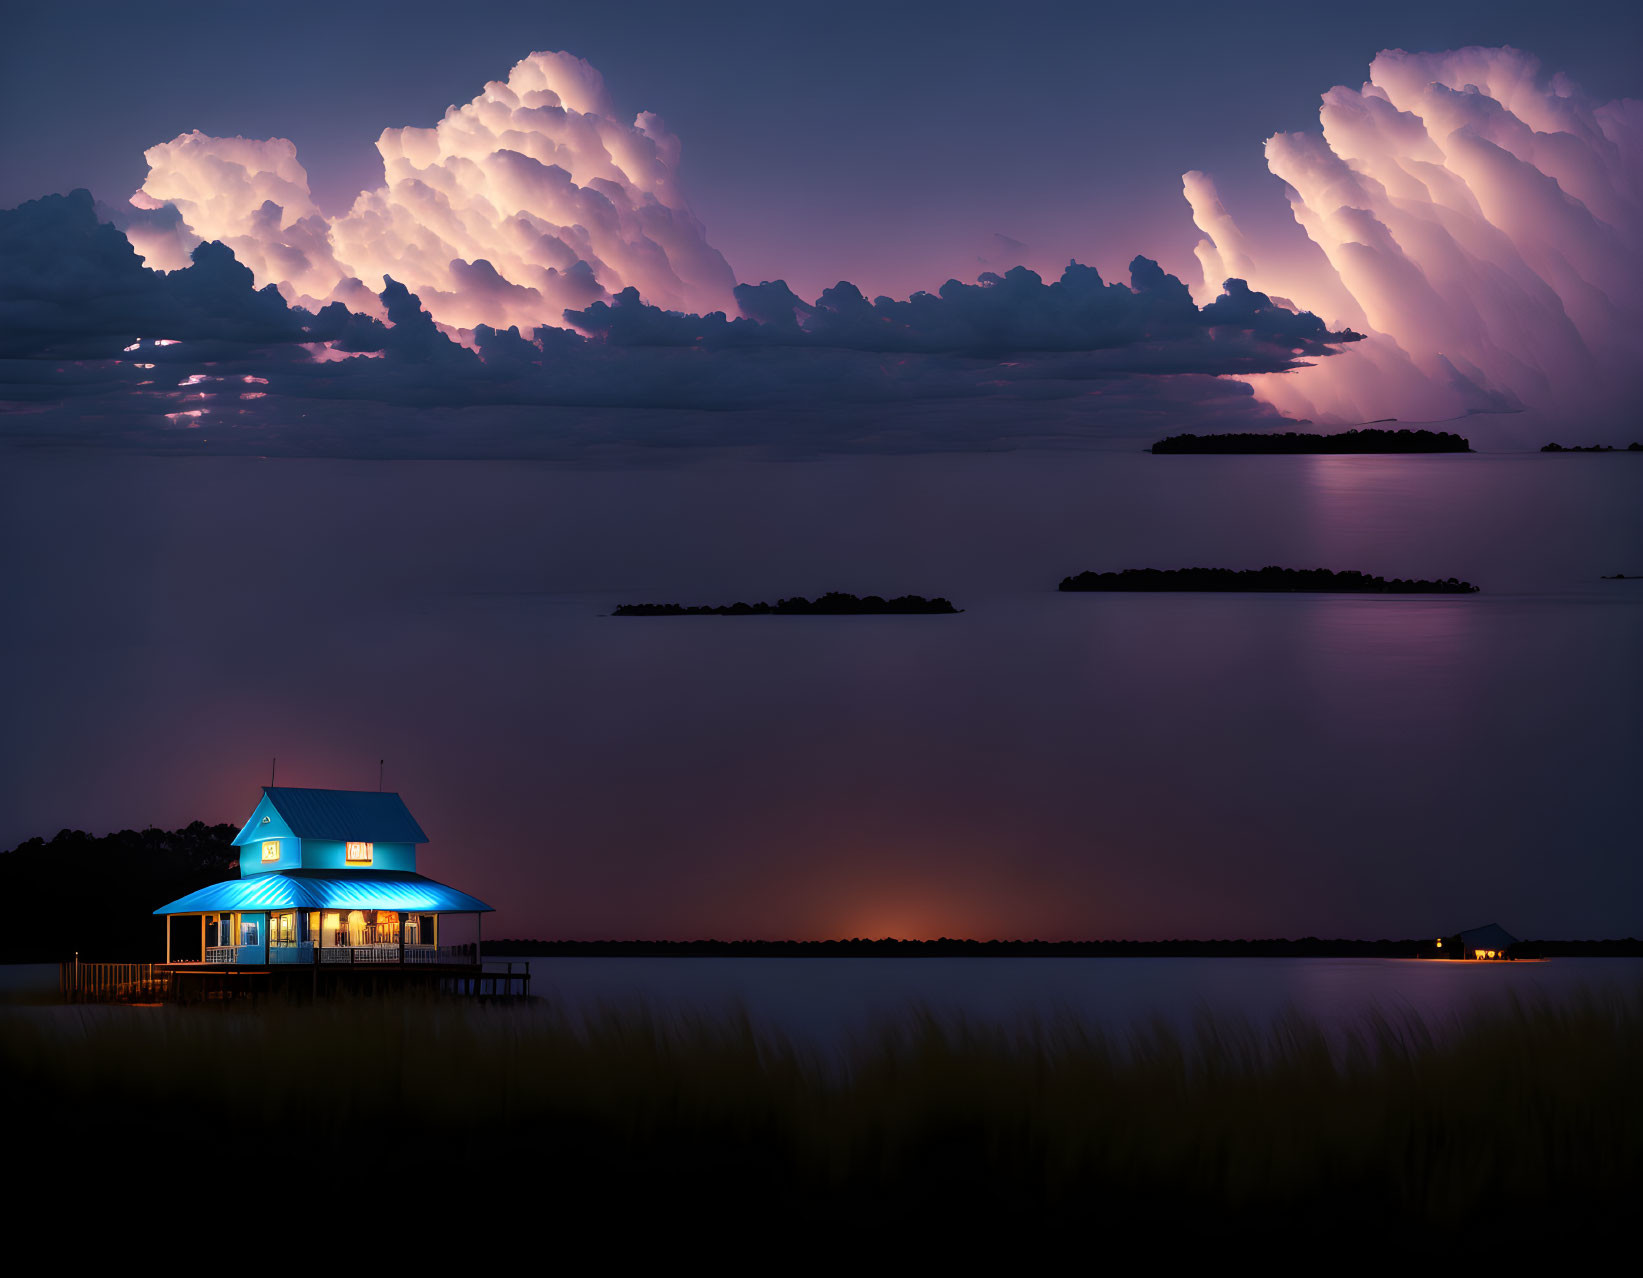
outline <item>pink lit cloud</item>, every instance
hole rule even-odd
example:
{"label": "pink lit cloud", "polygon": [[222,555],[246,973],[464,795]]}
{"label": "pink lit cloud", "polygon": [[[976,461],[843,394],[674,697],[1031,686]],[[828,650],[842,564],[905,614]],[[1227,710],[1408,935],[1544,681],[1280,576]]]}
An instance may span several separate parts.
{"label": "pink lit cloud", "polygon": [[1535,59],[1515,49],[1469,48],[1437,54],[1380,53],[1360,89],[1336,87],[1323,94],[1320,133],[1279,133],[1265,144],[1269,170],[1285,183],[1292,216],[1322,253],[1311,270],[1263,271],[1204,173],[1185,174],[1184,191],[1200,231],[1201,299],[1214,295],[1227,275],[1237,275],[1368,337],[1342,357],[1297,371],[1249,378],[1260,397],[1289,415],[1347,422],[1387,416],[1436,419],[1480,411],[1532,409],[1544,416],[1574,419],[1634,410],[1643,392],[1643,102],[1598,103],[1561,74],[1545,80]]}
{"label": "pink lit cloud", "polygon": [[567,53],[538,51],[431,127],[388,128],[378,138],[384,184],[360,194],[346,213],[329,219],[313,204],[306,172],[291,141],[211,137],[195,130],[146,151],[150,173],[132,203],[140,210],[176,209],[182,227],[135,220],[127,233],[150,266],[178,269],[195,243],[216,239],[231,247],[261,285],[275,283],[288,301],[315,309],[331,300],[380,315],[374,299],[390,276],[419,296],[438,322],[452,329],[560,324],[562,313],[633,287],[648,300],[671,309],[706,311],[730,306],[734,275],[686,204],[677,176],[680,142],[648,111],[624,124],[594,67]]}

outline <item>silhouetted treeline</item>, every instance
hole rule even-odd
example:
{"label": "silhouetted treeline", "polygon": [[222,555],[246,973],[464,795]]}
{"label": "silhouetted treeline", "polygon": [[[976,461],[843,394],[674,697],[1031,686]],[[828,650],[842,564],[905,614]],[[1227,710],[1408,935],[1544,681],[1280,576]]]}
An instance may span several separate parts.
{"label": "silhouetted treeline", "polygon": [[1557,453],[1570,452],[1579,453],[1623,451],[1630,452],[1643,452],[1643,443],[1633,442],[1623,449],[1610,445],[1566,446],[1553,442],[1542,447],[1540,451],[1544,453]]}
{"label": "silhouetted treeline", "polygon": [[1270,566],[1259,569],[1240,570],[1197,567],[1173,570],[1135,569],[1101,573],[1087,571],[1063,579],[1057,588],[1064,592],[1099,591],[1294,592],[1363,593],[1477,593],[1478,587],[1453,577],[1443,580],[1386,579],[1353,570],[1337,572],[1326,569],[1293,569]]}
{"label": "silhouetted treeline", "polygon": [[1541,940],[1521,941],[1511,947],[1509,953],[1511,957],[1524,959],[1566,957],[1643,957],[1643,939],[1628,937],[1615,939],[1593,940]]}
{"label": "silhouetted treeline", "polygon": [[1333,434],[1281,433],[1230,433],[1206,435],[1185,434],[1169,437],[1153,444],[1151,450],[1154,454],[1217,453],[1266,454],[1322,453],[1328,454],[1381,453],[1441,453],[1470,451],[1469,439],[1455,434],[1423,430],[1362,428]]}
{"label": "silhouetted treeline", "polygon": [[908,595],[887,599],[874,595],[862,597],[840,592],[827,592],[812,601],[801,596],[777,600],[775,604],[738,602],[730,605],[630,604],[619,605],[613,611],[613,616],[754,615],[844,615],[867,614],[949,614],[961,611],[945,598]]}
{"label": "silhouetted treeline", "polygon": [[485,940],[484,951],[491,956],[550,957],[985,957],[1360,957],[1411,958],[1425,955],[1433,949],[1431,940],[1363,940],[1306,938],[1294,939],[1198,940],[979,940],[948,938],[917,940],[855,938],[818,941],[770,940],[631,940],[551,941],[519,939]]}
{"label": "silhouetted treeline", "polygon": [[85,961],[146,962],[164,959],[165,925],[151,911],[190,892],[238,874],[238,850],[231,844],[238,828],[228,824],[209,826],[197,821],[180,830],[123,830],[100,837],[65,829],[48,841],[35,837],[0,855],[0,901],[6,904],[6,922],[0,928],[0,962],[54,961],[70,958],[76,950]]}

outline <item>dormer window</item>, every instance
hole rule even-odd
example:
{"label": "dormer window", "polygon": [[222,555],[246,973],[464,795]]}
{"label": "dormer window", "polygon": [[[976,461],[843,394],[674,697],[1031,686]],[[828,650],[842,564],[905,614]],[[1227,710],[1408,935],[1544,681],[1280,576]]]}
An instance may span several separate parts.
{"label": "dormer window", "polygon": [[263,862],[277,862],[280,858],[280,840],[267,840],[262,843],[261,858]]}
{"label": "dormer window", "polygon": [[364,864],[372,864],[374,844],[370,842],[346,842],[345,859],[347,863]]}

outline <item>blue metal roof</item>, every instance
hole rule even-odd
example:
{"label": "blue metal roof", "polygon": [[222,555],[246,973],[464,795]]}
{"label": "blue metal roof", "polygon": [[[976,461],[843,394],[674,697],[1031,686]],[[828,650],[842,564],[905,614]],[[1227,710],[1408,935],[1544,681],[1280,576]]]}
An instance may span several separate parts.
{"label": "blue metal roof", "polygon": [[[297,838],[324,840],[422,844],[429,840],[396,792],[360,791],[283,787],[263,787],[264,795]],[[249,822],[234,842],[238,845],[258,836]]]}
{"label": "blue metal roof", "polygon": [[370,909],[419,913],[492,912],[492,907],[467,894],[409,871],[345,871],[298,869],[221,882],[193,892],[152,912],[157,915],[232,912],[253,912],[288,909],[341,910]]}

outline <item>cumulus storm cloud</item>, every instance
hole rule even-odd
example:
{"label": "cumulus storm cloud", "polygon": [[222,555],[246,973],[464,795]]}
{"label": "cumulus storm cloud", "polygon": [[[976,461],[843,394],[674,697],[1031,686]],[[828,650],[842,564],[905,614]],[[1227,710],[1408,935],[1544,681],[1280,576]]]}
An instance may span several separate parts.
{"label": "cumulus storm cloud", "polygon": [[1198,246],[1203,298],[1231,274],[1292,297],[1332,321],[1368,335],[1349,357],[1289,375],[1254,379],[1258,395],[1290,415],[1350,420],[1381,416],[1438,418],[1530,407],[1570,415],[1633,413],[1640,399],[1643,320],[1643,102],[1598,103],[1561,74],[1546,80],[1536,59],[1516,49],[1469,48],[1444,54],[1380,53],[1361,88],[1336,87],[1323,95],[1320,133],[1278,133],[1265,144],[1268,168],[1283,183],[1295,220],[1321,251],[1323,262],[1295,279],[1264,272],[1206,174],[1188,172],[1183,187],[1203,239]]}
{"label": "cumulus storm cloud", "polygon": [[977,448],[1193,430],[1282,428],[1288,415],[1330,422],[1636,403],[1639,104],[1596,105],[1513,50],[1466,50],[1442,55],[1381,54],[1363,88],[1325,94],[1322,135],[1278,135],[1266,154],[1320,260],[1300,274],[1265,269],[1204,173],[1186,175],[1202,277],[1192,287],[1143,257],[1117,282],[1075,262],[1052,281],[1019,267],[903,299],[870,298],[846,281],[807,301],[779,281],[740,284],[683,197],[679,141],[649,112],[623,122],[596,71],[568,53],[534,53],[431,127],[387,128],[378,141],[384,180],[335,216],[318,209],[292,143],[187,133],[146,151],[150,174],[126,208],[104,208],[83,192],[35,201],[0,216],[0,389],[13,440],[217,451],[574,457],[636,447],[758,446],[780,450]]}
{"label": "cumulus storm cloud", "polygon": [[734,275],[684,201],[676,175],[681,145],[654,113],[642,113],[629,124],[620,121],[597,70],[567,53],[537,52],[430,128],[385,128],[376,143],[383,163],[383,185],[361,193],[346,213],[329,221],[312,205],[306,172],[287,139],[214,138],[194,131],[146,151],[150,174],[132,202],[146,210],[174,207],[182,221],[179,230],[132,227],[132,241],[152,266],[170,269],[187,264],[178,256],[202,240],[221,240],[251,269],[260,284],[275,283],[288,301],[311,308],[332,301],[366,305],[390,276],[417,294],[440,322],[459,328],[558,325],[563,311],[630,287],[668,309],[711,310],[729,305]]}

